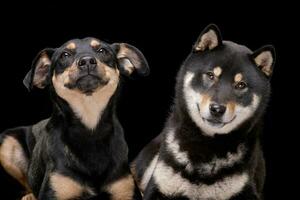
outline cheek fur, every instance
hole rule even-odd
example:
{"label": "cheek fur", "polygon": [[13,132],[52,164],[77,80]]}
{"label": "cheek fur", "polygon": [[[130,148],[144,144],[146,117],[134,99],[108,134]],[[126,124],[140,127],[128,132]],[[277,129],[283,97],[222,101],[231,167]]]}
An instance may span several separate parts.
{"label": "cheek fur", "polygon": [[[252,94],[250,102],[247,107],[245,106],[231,102],[228,103],[227,107],[227,114],[225,117],[226,121],[230,121],[235,117],[233,121],[227,124],[220,128],[214,127],[209,125],[202,120],[202,115],[206,116],[209,112],[208,105],[209,101],[208,97],[193,89],[192,84],[195,74],[191,72],[187,72],[184,78],[183,86],[183,90],[186,107],[189,114],[191,118],[200,129],[207,135],[213,136],[215,133],[222,134],[226,134],[237,128],[244,122],[248,119],[253,116],[260,103],[260,97],[255,94]],[[200,114],[197,105],[197,104],[201,103],[200,110]]]}
{"label": "cheek fur", "polygon": [[60,83],[58,84],[63,84],[65,86],[71,84],[73,84],[76,80],[78,76],[79,73],[78,68],[75,64],[74,62],[71,66],[67,67],[62,71],[63,70],[56,70],[55,68],[53,75],[52,80],[55,80],[57,82],[59,81]]}

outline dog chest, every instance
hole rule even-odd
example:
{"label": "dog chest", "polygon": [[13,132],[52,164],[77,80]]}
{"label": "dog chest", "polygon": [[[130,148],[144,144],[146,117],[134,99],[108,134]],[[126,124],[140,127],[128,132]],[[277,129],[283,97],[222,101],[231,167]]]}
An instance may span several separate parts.
{"label": "dog chest", "polygon": [[161,192],[165,195],[170,196],[185,196],[193,200],[211,199],[222,200],[226,200],[242,191],[242,190],[247,183],[249,179],[249,175],[245,172],[228,176],[209,185],[200,183],[199,184],[195,184],[184,178],[179,174],[181,173],[176,173],[173,168],[167,165],[163,161],[159,161],[155,170],[153,174],[154,181],[157,186]]}

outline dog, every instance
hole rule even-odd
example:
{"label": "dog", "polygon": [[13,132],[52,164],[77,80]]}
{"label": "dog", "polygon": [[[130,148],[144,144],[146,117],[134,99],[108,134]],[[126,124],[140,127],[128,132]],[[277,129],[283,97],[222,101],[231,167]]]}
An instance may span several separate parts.
{"label": "dog", "polygon": [[122,77],[138,75],[144,76],[149,73],[149,66],[143,54],[135,47],[126,43],[118,43],[110,44],[95,38],[73,39],[58,48],[47,48],[41,51],[34,60],[31,69],[26,76],[23,82],[28,89],[41,88],[48,87],[53,104],[53,111],[51,117],[31,126],[13,128],[3,132],[0,137],[0,164],[6,172],[17,180],[27,189],[28,193],[22,199],[60,200],[83,199],[99,199],[124,200],[141,199],[140,194],[131,175],[127,156],[128,148],[125,141],[122,127],[116,115],[116,103]]}
{"label": "dog", "polygon": [[216,25],[212,24],[204,29],[193,47],[192,51],[183,63],[177,76],[176,93],[171,113],[161,134],[151,141],[139,154],[131,165],[132,171],[145,200],[179,199],[202,200],[229,200],[243,199],[252,200],[262,199],[265,174],[265,164],[260,139],[262,124],[262,119],[270,94],[270,80],[275,60],[275,51],[273,46],[267,45],[253,52],[245,46],[229,41],[223,41],[219,29]]}

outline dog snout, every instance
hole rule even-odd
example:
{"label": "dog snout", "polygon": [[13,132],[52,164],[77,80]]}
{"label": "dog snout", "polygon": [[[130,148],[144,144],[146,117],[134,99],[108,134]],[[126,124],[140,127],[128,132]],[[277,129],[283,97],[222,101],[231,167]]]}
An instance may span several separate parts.
{"label": "dog snout", "polygon": [[89,72],[95,70],[95,69],[97,65],[97,63],[96,58],[95,58],[91,56],[85,56],[81,57],[78,61],[78,68],[81,70],[88,70]]}
{"label": "dog snout", "polygon": [[223,116],[226,111],[226,106],[215,103],[211,103],[209,107],[211,115],[215,117],[219,117]]}

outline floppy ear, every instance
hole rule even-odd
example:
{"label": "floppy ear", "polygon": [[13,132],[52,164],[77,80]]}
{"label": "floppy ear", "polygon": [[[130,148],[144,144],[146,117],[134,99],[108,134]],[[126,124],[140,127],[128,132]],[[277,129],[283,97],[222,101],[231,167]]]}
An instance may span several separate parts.
{"label": "floppy ear", "polygon": [[255,63],[264,74],[268,77],[270,77],[273,71],[273,69],[275,61],[275,48],[271,45],[266,45],[268,46],[263,46],[263,47],[255,51],[251,56]]}
{"label": "floppy ear", "polygon": [[54,51],[54,49],[47,48],[39,52],[35,59],[33,61],[31,69],[26,75],[23,81],[23,83],[28,90],[30,91],[34,86],[42,89],[48,85],[49,81],[49,75],[51,63],[51,58]]}
{"label": "floppy ear", "polygon": [[210,24],[203,30],[193,48],[194,51],[200,51],[211,50],[222,44],[222,39],[220,31],[218,27],[214,24]]}
{"label": "floppy ear", "polygon": [[130,76],[134,71],[138,74],[144,76],[148,75],[150,71],[147,61],[142,53],[138,49],[133,46],[126,43],[115,43],[113,44],[112,45],[113,49],[115,50],[118,61],[119,69],[121,73],[127,76]]}

